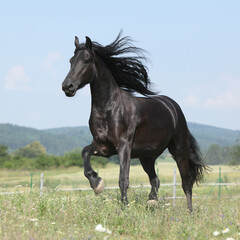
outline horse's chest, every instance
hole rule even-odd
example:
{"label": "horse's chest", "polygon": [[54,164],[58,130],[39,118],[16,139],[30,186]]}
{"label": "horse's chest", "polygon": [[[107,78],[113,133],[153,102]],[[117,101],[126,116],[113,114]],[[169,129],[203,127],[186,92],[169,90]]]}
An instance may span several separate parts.
{"label": "horse's chest", "polygon": [[93,137],[96,141],[104,143],[109,142],[109,137],[110,139],[111,134],[109,134],[109,126],[108,122],[104,119],[99,118],[96,120],[95,118],[95,121],[90,121],[90,127]]}
{"label": "horse's chest", "polygon": [[110,143],[116,146],[119,140],[123,133],[127,129],[130,121],[129,120],[126,116],[126,114],[122,114],[125,112],[120,108],[117,108],[115,112],[114,109],[100,113],[98,112],[92,112],[89,123],[92,134],[94,139],[99,142],[104,143]]}
{"label": "horse's chest", "polygon": [[101,142],[105,143],[103,142],[107,142],[109,137],[108,136],[108,126],[102,126],[98,128],[95,128],[95,130],[93,136],[97,141]]}

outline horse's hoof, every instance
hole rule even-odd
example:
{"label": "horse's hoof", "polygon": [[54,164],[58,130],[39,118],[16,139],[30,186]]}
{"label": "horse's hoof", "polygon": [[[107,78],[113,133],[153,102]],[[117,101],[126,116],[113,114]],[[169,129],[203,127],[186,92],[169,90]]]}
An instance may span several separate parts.
{"label": "horse's hoof", "polygon": [[147,203],[148,206],[158,206],[158,201],[157,201],[153,199],[152,200],[148,200]]}
{"label": "horse's hoof", "polygon": [[102,192],[104,188],[104,181],[101,179],[98,185],[94,190],[95,194],[99,194],[102,193]]}

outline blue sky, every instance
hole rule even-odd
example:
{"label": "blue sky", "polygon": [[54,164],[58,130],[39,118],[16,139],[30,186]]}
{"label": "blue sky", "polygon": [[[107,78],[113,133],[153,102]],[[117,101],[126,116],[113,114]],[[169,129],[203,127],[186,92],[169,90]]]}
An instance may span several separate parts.
{"label": "blue sky", "polygon": [[74,35],[78,36],[80,41],[84,41],[86,35],[105,46],[114,40],[122,28],[125,35],[131,36],[136,41],[136,45],[148,51],[151,62],[148,66],[150,76],[155,88],[165,95],[169,96],[179,103],[188,121],[232,129],[240,129],[240,1],[203,0],[199,1],[103,1],[44,1],[0,1],[0,30],[1,34],[0,47],[0,104],[1,110],[0,123],[9,123],[41,129],[68,126],[78,126],[87,125],[90,112],[90,98],[89,85],[80,90],[74,98],[67,98],[61,90],[61,84],[69,70],[69,60],[74,50]]}

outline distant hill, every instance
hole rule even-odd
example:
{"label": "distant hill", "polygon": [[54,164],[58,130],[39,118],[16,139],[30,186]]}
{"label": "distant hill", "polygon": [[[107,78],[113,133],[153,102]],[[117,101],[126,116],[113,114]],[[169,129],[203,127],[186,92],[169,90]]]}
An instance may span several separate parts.
{"label": "distant hill", "polygon": [[221,146],[230,146],[236,144],[236,140],[240,137],[240,131],[238,130],[232,130],[221,128],[205,125],[193,123],[188,122],[188,126],[191,132],[197,140],[199,144],[202,149],[207,149],[211,144],[215,143],[220,145]]}
{"label": "distant hill", "polygon": [[60,155],[75,148],[82,147],[90,143],[92,138],[89,131],[89,127],[78,127],[70,128],[72,127],[55,129],[39,130],[31,128],[8,124],[0,124],[0,145],[7,145],[10,149],[12,151],[25,146],[33,141],[39,141],[46,147],[48,154],[53,154]]}
{"label": "distant hill", "polygon": [[[75,148],[81,148],[91,143],[92,137],[90,133],[89,128],[85,126],[81,127],[67,127],[51,129],[41,130],[9,124],[0,124],[0,145],[7,145],[10,149],[12,151],[25,146],[33,141],[39,141],[46,147],[48,154],[53,154],[60,155]],[[236,131],[214,127],[200,124],[192,123],[188,123],[189,128],[192,133],[196,138],[199,143],[201,148],[204,149],[208,148],[209,145],[216,143],[222,146],[227,146],[232,145],[236,143],[236,139],[240,137],[240,131]]]}

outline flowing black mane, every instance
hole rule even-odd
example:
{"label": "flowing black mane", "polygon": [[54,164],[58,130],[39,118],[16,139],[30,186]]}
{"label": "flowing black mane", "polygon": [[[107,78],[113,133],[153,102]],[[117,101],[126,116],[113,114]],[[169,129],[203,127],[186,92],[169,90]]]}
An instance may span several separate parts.
{"label": "flowing black mane", "polygon": [[[131,93],[137,92],[143,95],[155,95],[158,94],[150,90],[150,80],[147,71],[147,67],[143,63],[143,61],[148,61],[144,55],[144,51],[140,48],[133,46],[131,38],[127,37],[121,37],[121,31],[115,40],[115,41],[105,47],[96,42],[93,42],[93,48],[95,51],[104,62],[111,72],[113,76],[119,87]],[[125,54],[130,54],[133,56],[121,56]]]}

